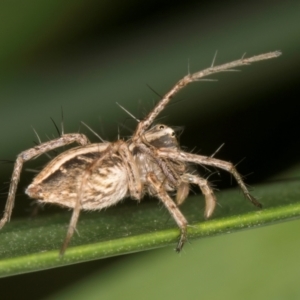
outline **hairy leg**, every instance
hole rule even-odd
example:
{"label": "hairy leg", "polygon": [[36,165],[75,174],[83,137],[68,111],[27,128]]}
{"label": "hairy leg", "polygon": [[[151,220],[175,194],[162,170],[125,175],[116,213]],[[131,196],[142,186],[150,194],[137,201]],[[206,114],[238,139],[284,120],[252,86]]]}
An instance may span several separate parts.
{"label": "hairy leg", "polygon": [[15,163],[11,181],[7,199],[2,219],[0,221],[0,230],[10,219],[11,215],[14,204],[15,197],[18,184],[20,178],[20,174],[24,163],[42,154],[57,148],[76,142],[81,145],[87,145],[90,141],[82,134],[65,134],[58,138],[38,145],[22,152],[18,155]]}
{"label": "hairy leg", "polygon": [[211,157],[204,156],[170,149],[160,149],[156,151],[159,156],[181,161],[186,162],[190,162],[201,165],[205,165],[212,166],[225,170],[233,175],[240,187],[243,193],[250,202],[254,205],[261,208],[262,204],[260,203],[251,195],[244,182],[241,175],[237,171],[235,167],[232,163],[221,160]]}
{"label": "hairy leg", "polygon": [[147,179],[152,188],[156,191],[156,195],[162,202],[168,210],[171,215],[177,224],[181,231],[181,234],[180,239],[176,247],[176,252],[180,252],[186,240],[187,236],[187,221],[180,211],[177,206],[170,197],[167,193],[162,187],[161,184],[153,173],[149,173],[147,177]]}
{"label": "hairy leg", "polygon": [[209,185],[208,181],[198,176],[190,174],[185,174],[182,176],[182,180],[189,183],[198,185],[202,192],[205,198],[206,205],[205,206],[204,217],[207,219],[212,215],[216,205],[216,198],[213,192],[213,191]]}

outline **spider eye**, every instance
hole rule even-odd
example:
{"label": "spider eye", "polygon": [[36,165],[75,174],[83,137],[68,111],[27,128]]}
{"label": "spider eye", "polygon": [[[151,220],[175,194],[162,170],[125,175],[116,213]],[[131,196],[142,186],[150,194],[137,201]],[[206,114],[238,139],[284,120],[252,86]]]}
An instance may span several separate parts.
{"label": "spider eye", "polygon": [[164,125],[160,125],[159,128],[161,130],[165,128],[165,126]]}
{"label": "spider eye", "polygon": [[175,135],[175,131],[172,131],[171,136],[174,137]]}

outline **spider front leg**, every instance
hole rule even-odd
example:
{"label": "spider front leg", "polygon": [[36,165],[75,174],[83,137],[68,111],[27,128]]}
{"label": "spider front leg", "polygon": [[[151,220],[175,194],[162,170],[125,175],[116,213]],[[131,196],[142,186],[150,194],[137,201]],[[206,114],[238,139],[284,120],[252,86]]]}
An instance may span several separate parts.
{"label": "spider front leg", "polygon": [[42,154],[60,147],[76,142],[81,145],[86,145],[90,142],[84,135],[80,134],[65,134],[60,137],[56,139],[40,144],[32,148],[22,152],[18,155],[15,163],[11,181],[9,189],[8,196],[5,207],[2,219],[0,221],[0,229],[9,221],[11,216],[14,205],[15,197],[18,184],[20,178],[20,174],[24,163]]}
{"label": "spider front leg", "polygon": [[206,205],[205,206],[204,217],[207,219],[212,215],[216,205],[216,198],[211,187],[210,186],[207,180],[198,176],[190,174],[184,174],[181,178],[183,181],[189,183],[198,185],[202,192],[205,198]]}
{"label": "spider front leg", "polygon": [[180,239],[176,247],[176,252],[180,252],[187,238],[187,226],[188,222],[187,221],[176,205],[164,189],[162,184],[153,173],[148,173],[147,178],[148,182],[152,188],[153,188],[156,193],[156,195],[162,202],[168,210],[171,215],[177,224],[181,231],[181,234]]}
{"label": "spider front leg", "polygon": [[241,175],[237,171],[234,165],[230,162],[225,161],[221,160],[211,157],[199,155],[171,149],[157,149],[157,153],[159,156],[184,162],[190,162],[201,165],[206,165],[216,167],[224,170],[232,174],[236,180],[246,198],[254,205],[262,209],[262,204],[260,203],[251,195],[244,182]]}

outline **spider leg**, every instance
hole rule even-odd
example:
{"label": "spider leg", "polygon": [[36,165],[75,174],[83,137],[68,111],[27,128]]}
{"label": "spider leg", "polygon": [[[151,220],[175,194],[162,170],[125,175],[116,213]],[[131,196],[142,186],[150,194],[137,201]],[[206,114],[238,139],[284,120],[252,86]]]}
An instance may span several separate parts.
{"label": "spider leg", "polygon": [[77,198],[75,205],[73,209],[72,216],[69,225],[66,237],[60,250],[60,256],[62,257],[64,254],[73,235],[75,230],[76,230],[76,226],[78,221],[81,209],[81,205],[83,197],[83,188],[86,183],[87,179],[89,175],[89,167],[83,174]]}
{"label": "spider leg", "polygon": [[215,208],[216,204],[216,198],[211,187],[210,186],[207,180],[198,176],[190,174],[185,174],[181,177],[184,182],[186,182],[198,185],[204,195],[206,204],[204,214],[205,218],[208,219],[212,214]]}
{"label": "spider leg", "polygon": [[84,188],[89,185],[87,182],[91,173],[93,172],[93,169],[100,168],[102,164],[103,160],[107,159],[114,153],[120,155],[124,164],[128,178],[128,185],[130,196],[135,199],[140,200],[142,191],[142,185],[140,181],[138,172],[132,155],[128,148],[127,144],[120,140],[108,146],[109,147],[101,157],[100,159],[96,160],[87,167],[82,176],[77,198],[73,211],[66,236],[60,251],[60,256],[63,256],[74,233],[79,218],[80,212],[82,208],[82,201],[84,198]]}
{"label": "spider leg", "polygon": [[138,140],[141,136],[151,125],[155,119],[171,100],[177,93],[190,83],[198,81],[204,77],[217,73],[227,71],[233,70],[237,67],[248,65],[255,62],[268,59],[275,58],[281,55],[281,51],[276,51],[272,52],[266,53],[246,58],[245,59],[244,55],[239,59],[231,62],[216,66],[213,65],[210,67],[201,71],[190,74],[187,75],[177,82],[170,91],[166,93],[153,109],[143,120],[139,122],[136,130],[133,136],[133,140]]}
{"label": "spider leg", "polygon": [[143,187],[141,182],[139,173],[137,168],[136,163],[131,152],[128,147],[127,143],[124,142],[120,140],[114,144],[118,144],[118,152],[120,156],[121,156],[127,171],[128,179],[128,185],[129,191],[131,198],[138,200],[141,200]]}
{"label": "spider leg", "polygon": [[90,141],[82,134],[65,134],[58,138],[38,145],[22,152],[18,155],[15,163],[7,199],[2,219],[0,221],[0,229],[10,220],[15,199],[16,192],[22,168],[24,163],[42,154],[57,148],[76,142],[81,145],[87,145]]}
{"label": "spider leg", "polygon": [[225,170],[233,175],[241,189],[246,198],[254,205],[260,208],[262,207],[262,204],[260,203],[251,195],[244,182],[241,175],[239,174],[234,165],[230,162],[225,161],[221,160],[211,157],[199,155],[171,149],[157,149],[157,153],[159,156],[168,158],[185,162],[190,162],[201,165],[205,165],[212,166]]}
{"label": "spider leg", "polygon": [[69,225],[66,237],[60,250],[60,257],[62,257],[63,256],[68,245],[73,235],[76,228],[77,223],[79,218],[81,207],[81,199],[80,194],[82,193],[79,193],[77,200],[73,209],[72,216]]}
{"label": "spider leg", "polygon": [[155,191],[157,196],[162,202],[168,210],[171,215],[177,224],[181,231],[181,235],[178,243],[176,247],[176,252],[180,252],[187,238],[187,221],[176,205],[164,189],[154,173],[148,173],[147,178],[148,182]]}

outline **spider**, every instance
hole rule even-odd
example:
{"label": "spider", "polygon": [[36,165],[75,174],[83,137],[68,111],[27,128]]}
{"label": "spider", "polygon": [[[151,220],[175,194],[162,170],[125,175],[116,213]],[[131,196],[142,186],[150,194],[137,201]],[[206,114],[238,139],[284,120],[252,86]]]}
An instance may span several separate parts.
{"label": "spider", "polygon": [[[187,238],[187,220],[177,207],[187,198],[191,185],[198,185],[203,194],[205,201],[205,208],[204,215],[207,220],[213,214],[216,204],[216,199],[212,189],[206,179],[194,173],[189,173],[188,164],[197,164],[211,166],[225,170],[233,175],[246,198],[257,207],[261,207],[260,203],[250,194],[242,178],[232,163],[207,156],[189,153],[180,149],[175,132],[172,128],[162,124],[152,125],[155,119],[178,92],[190,83],[212,74],[229,70],[258,61],[277,57],[282,54],[278,51],[275,51],[247,58],[242,58],[232,62],[217,66],[212,65],[207,69],[187,75],[177,82],[171,90],[163,96],[150,113],[142,121],[138,120],[137,128],[131,137],[127,140],[120,139],[114,142],[90,143],[86,136],[79,133],[67,134],[63,133],[60,137],[38,145],[22,152],[16,158],[4,213],[0,223],[0,229],[10,220],[14,204],[16,192],[22,168],[24,163],[46,152],[76,142],[78,146],[63,152],[48,163],[44,168],[33,180],[26,190],[26,194],[41,203],[51,203],[70,208],[73,210],[66,237],[59,253],[63,255],[75,231],[79,216],[81,210],[100,210],[115,204],[127,197],[140,201],[146,193],[157,198],[162,202],[176,222],[180,230],[180,237],[175,250],[179,252],[182,248]],[[176,192],[175,202],[170,196],[170,192]]]}

